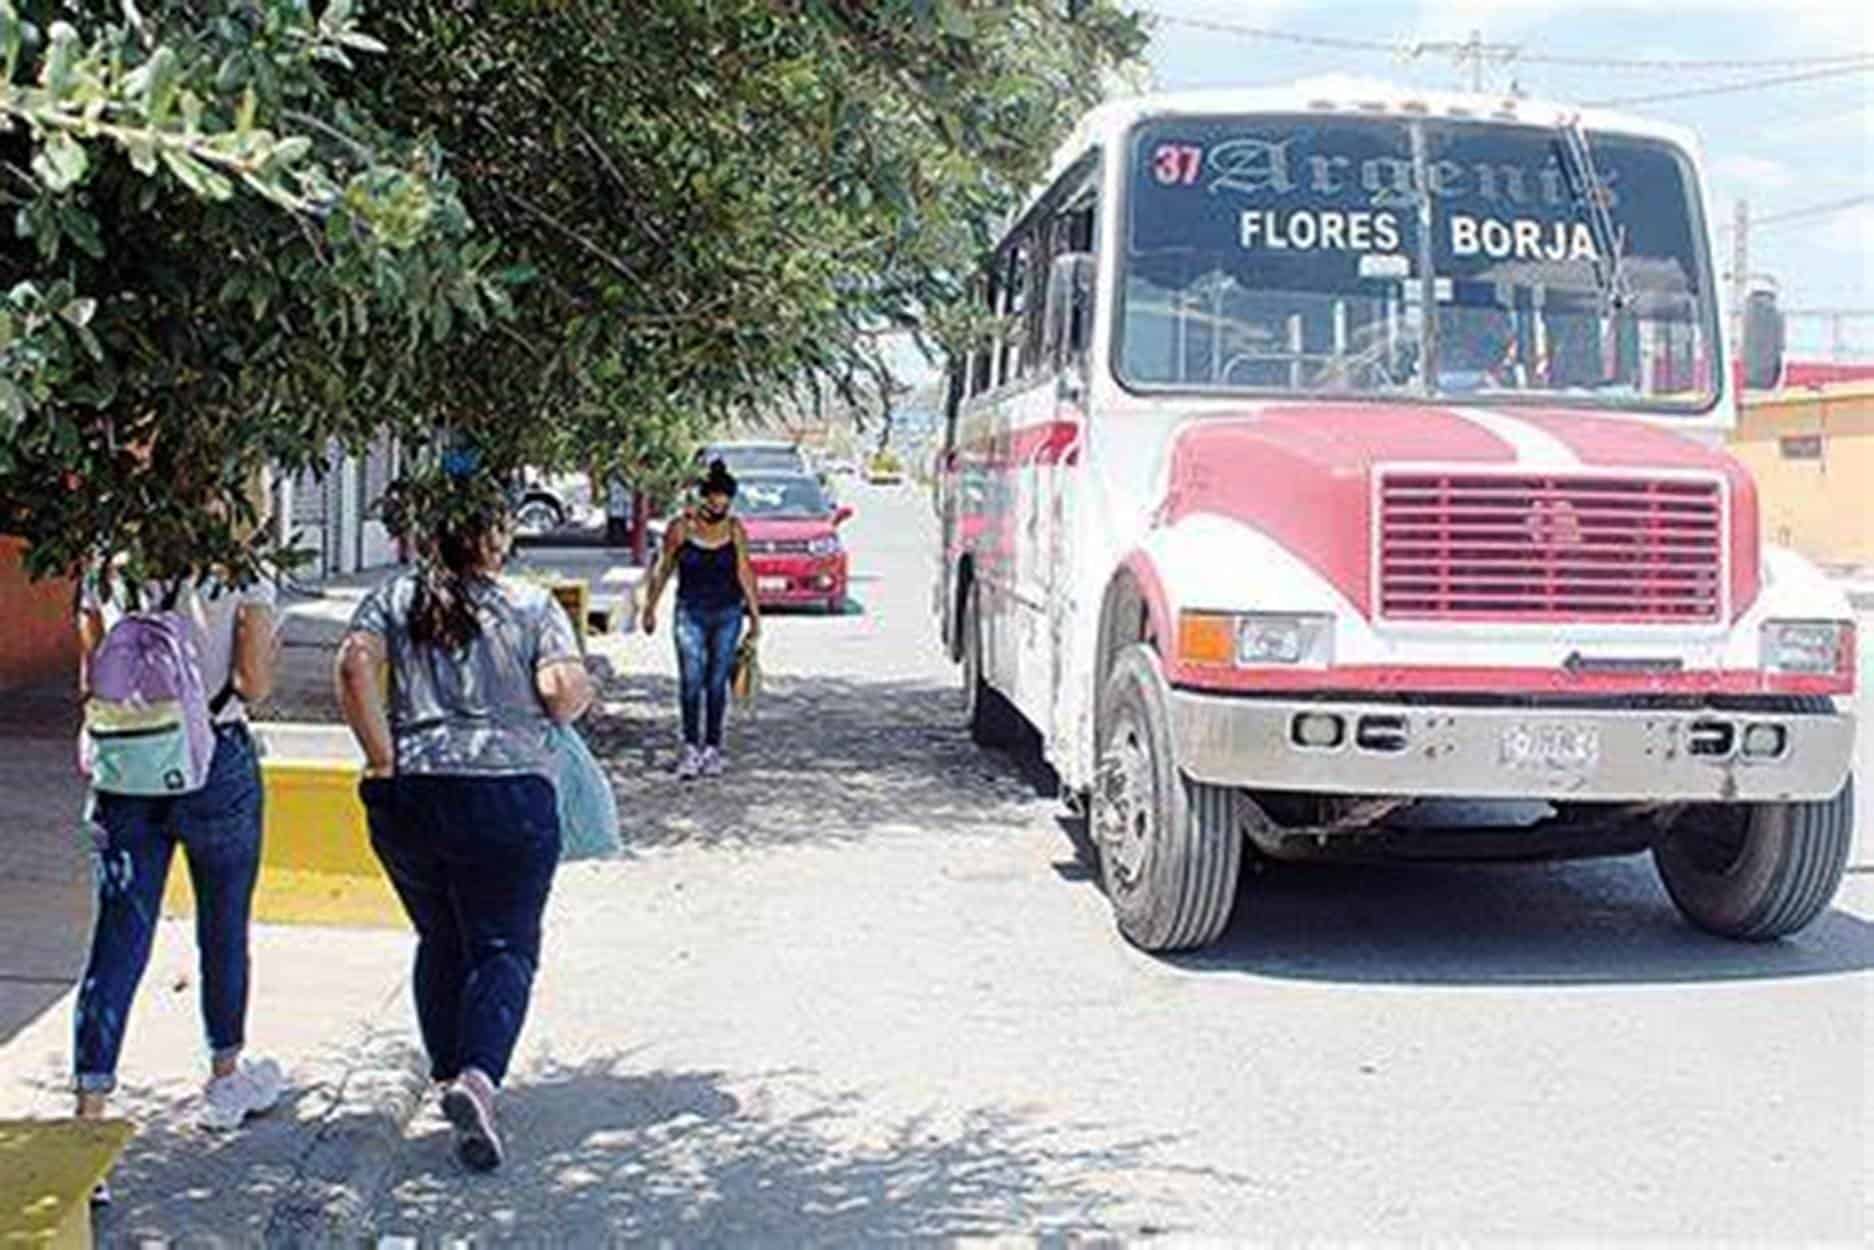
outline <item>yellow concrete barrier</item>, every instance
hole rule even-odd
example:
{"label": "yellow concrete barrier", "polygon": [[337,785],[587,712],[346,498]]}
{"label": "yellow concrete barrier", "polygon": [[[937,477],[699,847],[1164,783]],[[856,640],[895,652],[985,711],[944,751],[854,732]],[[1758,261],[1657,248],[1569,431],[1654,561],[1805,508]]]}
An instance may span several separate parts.
{"label": "yellow concrete barrier", "polygon": [[547,588],[561,604],[569,615],[582,651],[586,648],[589,635],[589,616],[591,609],[591,592],[589,580],[581,578],[573,578],[549,569],[531,569],[521,572],[517,576]]}
{"label": "yellow concrete barrier", "polygon": [[[255,893],[253,917],[258,923],[376,928],[402,928],[406,917],[370,846],[364,810],[356,792],[364,761],[346,727],[335,725],[259,724],[253,727],[264,751],[261,767],[265,797],[261,870]],[[185,866],[179,862],[172,871],[165,901],[167,915],[192,916],[195,902]]]}
{"label": "yellow concrete barrier", "polygon": [[0,1247],[45,1247],[78,1250],[92,1246],[90,1195],[95,1185],[103,1179],[134,1133],[130,1124],[120,1120],[48,1120],[40,1121],[0,1121]]}

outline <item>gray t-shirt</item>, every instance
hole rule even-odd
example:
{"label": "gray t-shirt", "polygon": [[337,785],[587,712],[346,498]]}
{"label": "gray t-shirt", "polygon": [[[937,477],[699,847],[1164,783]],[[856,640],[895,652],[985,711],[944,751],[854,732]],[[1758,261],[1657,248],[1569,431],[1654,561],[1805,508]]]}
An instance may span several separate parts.
{"label": "gray t-shirt", "polygon": [[407,626],[419,583],[415,573],[404,573],[381,586],[362,601],[350,627],[382,638],[391,665],[390,714],[400,774],[555,775],[548,733],[552,723],[535,684],[536,673],[544,664],[582,658],[567,612],[545,587],[505,578],[470,585],[482,632],[458,653],[413,643]]}

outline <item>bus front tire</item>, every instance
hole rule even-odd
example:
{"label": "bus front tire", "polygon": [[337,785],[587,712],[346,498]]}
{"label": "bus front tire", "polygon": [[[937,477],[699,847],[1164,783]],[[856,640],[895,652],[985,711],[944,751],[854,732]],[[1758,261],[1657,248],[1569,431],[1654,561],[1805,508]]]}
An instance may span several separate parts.
{"label": "bus front tire", "polygon": [[1717,935],[1738,940],[1767,941],[1797,933],[1815,920],[1829,905],[1843,879],[1854,827],[1854,787],[1852,775],[1833,798],[1819,801],[1703,805],[1688,809],[1652,849],[1656,868],[1676,907],[1696,926]]}
{"label": "bus front tire", "polygon": [[1234,791],[1191,781],[1177,768],[1170,730],[1169,693],[1155,652],[1139,643],[1119,654],[1104,689],[1100,756],[1091,800],[1090,831],[1097,850],[1103,883],[1121,933],[1134,945],[1153,953],[1204,947],[1223,933],[1233,908],[1243,855],[1243,839],[1236,820]]}

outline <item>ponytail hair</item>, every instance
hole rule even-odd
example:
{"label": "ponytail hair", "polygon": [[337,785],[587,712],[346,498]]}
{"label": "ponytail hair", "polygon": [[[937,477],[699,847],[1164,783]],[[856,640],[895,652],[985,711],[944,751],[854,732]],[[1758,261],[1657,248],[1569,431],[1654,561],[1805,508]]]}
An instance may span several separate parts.
{"label": "ponytail hair", "polygon": [[486,563],[489,541],[498,521],[493,513],[481,512],[445,523],[436,531],[433,549],[423,559],[408,624],[412,642],[457,652],[480,636],[481,628],[472,594],[475,587],[491,582]]}

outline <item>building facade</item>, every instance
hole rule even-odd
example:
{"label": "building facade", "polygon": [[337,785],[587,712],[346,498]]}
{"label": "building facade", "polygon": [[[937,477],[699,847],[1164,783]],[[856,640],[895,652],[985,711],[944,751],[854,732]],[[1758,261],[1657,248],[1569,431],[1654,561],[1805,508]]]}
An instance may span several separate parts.
{"label": "building facade", "polygon": [[1758,484],[1765,541],[1796,550],[1823,566],[1874,568],[1874,380],[1874,367],[1855,371],[1845,367],[1806,372],[1792,364],[1785,386],[1775,391],[1747,393],[1729,448],[1751,470]]}

